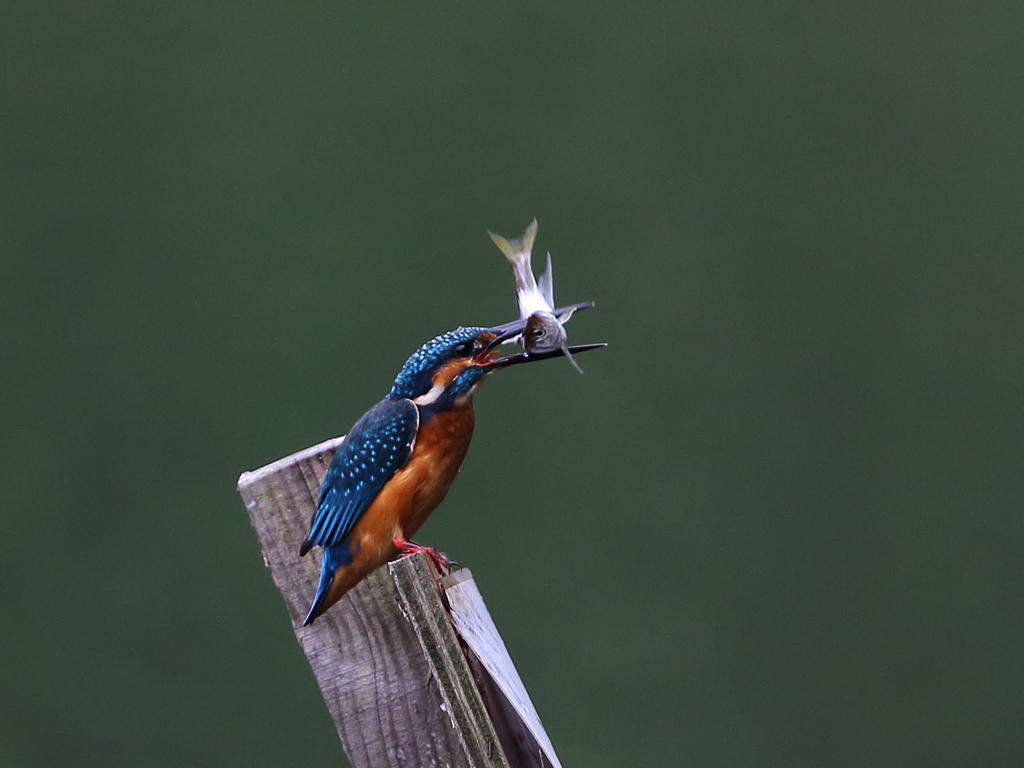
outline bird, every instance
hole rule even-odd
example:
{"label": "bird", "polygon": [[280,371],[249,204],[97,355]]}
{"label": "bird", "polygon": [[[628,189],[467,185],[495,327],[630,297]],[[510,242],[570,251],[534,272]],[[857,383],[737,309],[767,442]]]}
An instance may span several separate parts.
{"label": "bird", "polygon": [[533,219],[521,237],[509,240],[493,232],[487,232],[512,266],[518,308],[521,319],[527,321],[520,341],[527,353],[544,352],[560,348],[578,372],[582,371],[571,355],[567,345],[567,337],[564,325],[570,318],[575,310],[594,306],[592,302],[555,309],[553,295],[553,272],[550,251],[547,255],[546,269],[537,281],[533,273],[531,264],[532,250],[538,227],[537,220]]}
{"label": "bird", "polygon": [[[526,323],[522,319],[496,327],[458,327],[423,344],[403,365],[387,395],[355,422],[338,448],[322,483],[309,531],[298,552],[301,558],[314,547],[323,548],[318,586],[303,625],[308,626],[372,571],[403,553],[425,552],[443,567],[452,565],[432,549],[409,540],[448,493],[469,448],[475,422],[472,399],[480,384],[494,372],[519,364],[562,356],[566,351],[560,348],[540,353],[497,357],[497,347],[522,334]],[[571,348],[577,353],[605,346],[591,343]]]}

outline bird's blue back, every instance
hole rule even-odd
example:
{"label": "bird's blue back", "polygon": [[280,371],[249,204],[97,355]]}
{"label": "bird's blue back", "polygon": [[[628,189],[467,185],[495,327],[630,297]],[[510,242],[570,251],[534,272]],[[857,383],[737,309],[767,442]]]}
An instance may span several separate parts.
{"label": "bird's blue back", "polygon": [[334,547],[348,535],[362,514],[388,480],[409,461],[419,422],[417,407],[408,399],[386,399],[374,406],[356,422],[337,451],[323,483],[307,541],[311,546]]}

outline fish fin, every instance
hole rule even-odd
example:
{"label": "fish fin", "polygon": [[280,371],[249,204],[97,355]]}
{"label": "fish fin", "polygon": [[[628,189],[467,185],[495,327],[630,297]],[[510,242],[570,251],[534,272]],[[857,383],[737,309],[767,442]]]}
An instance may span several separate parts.
{"label": "fish fin", "polygon": [[547,303],[549,307],[554,307],[553,294],[553,275],[551,255],[548,251],[546,262],[546,269],[540,277],[538,281],[538,286],[541,294]]}
{"label": "fish fin", "polygon": [[575,369],[581,374],[583,374],[582,370],[570,352],[567,345],[563,344],[561,348],[564,354],[569,360]]}
{"label": "fish fin", "polygon": [[588,302],[582,302],[553,309],[552,312],[563,324],[569,319],[573,312],[587,309],[595,306],[593,301]]}

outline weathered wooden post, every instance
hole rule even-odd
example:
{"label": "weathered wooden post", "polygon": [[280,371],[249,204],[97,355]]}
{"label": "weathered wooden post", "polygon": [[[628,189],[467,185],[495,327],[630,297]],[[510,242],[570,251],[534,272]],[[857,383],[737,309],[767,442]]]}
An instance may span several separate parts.
{"label": "weathered wooden post", "polygon": [[316,557],[298,558],[297,551],[308,527],[322,480],[342,438],[335,438],[239,477],[238,486],[261,544],[265,562],[286,603],[298,641],[306,653],[353,768],[444,766],[526,768],[561,766],[467,568],[441,578],[424,554],[403,558],[372,574],[311,626],[300,625],[319,576]]}

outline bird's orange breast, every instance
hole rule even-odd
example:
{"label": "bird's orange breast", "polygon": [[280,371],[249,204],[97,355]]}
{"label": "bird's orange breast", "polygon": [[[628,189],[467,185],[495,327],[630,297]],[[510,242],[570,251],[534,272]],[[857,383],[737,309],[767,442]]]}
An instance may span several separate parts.
{"label": "bird's orange breast", "polygon": [[321,615],[368,574],[400,553],[392,540],[411,538],[430,514],[444,498],[456,476],[466,455],[473,433],[475,418],[470,402],[435,415],[419,429],[412,454],[405,467],[394,475],[378,494],[355,525],[349,537],[352,561],[336,572],[326,597],[317,615]]}
{"label": "bird's orange breast", "polygon": [[360,518],[351,535],[354,546],[354,559],[375,567],[398,554],[391,541],[396,538],[411,538],[430,514],[444,498],[457,475],[471,442],[475,420],[472,406],[468,404],[433,415],[419,430],[412,454],[405,467],[392,477]]}

